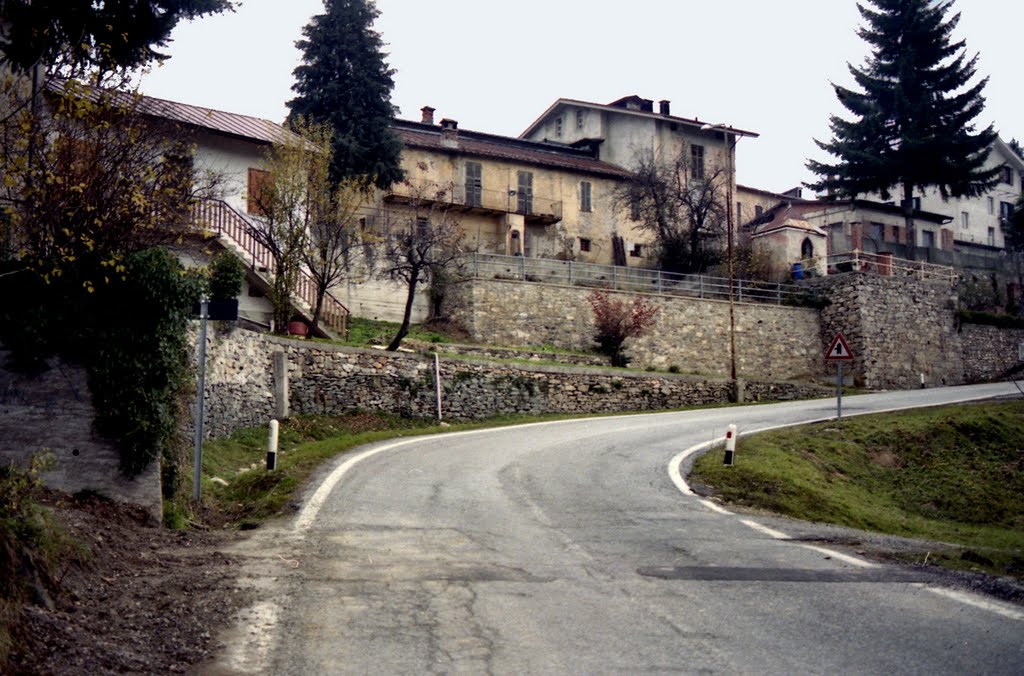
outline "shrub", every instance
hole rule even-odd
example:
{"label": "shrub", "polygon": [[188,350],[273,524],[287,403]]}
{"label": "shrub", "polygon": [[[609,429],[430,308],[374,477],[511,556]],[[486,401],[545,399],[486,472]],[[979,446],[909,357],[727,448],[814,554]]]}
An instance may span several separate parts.
{"label": "shrub", "polygon": [[209,292],[212,299],[235,299],[241,292],[246,272],[244,263],[231,252],[225,251],[215,257],[210,266]]}
{"label": "shrub", "polygon": [[623,367],[628,366],[629,359],[623,352],[623,344],[628,338],[641,336],[654,325],[659,307],[646,302],[637,295],[631,305],[624,301],[610,299],[607,292],[599,289],[592,292],[588,297],[594,316],[595,331],[594,340],[597,344],[599,352],[610,358],[612,366]]}

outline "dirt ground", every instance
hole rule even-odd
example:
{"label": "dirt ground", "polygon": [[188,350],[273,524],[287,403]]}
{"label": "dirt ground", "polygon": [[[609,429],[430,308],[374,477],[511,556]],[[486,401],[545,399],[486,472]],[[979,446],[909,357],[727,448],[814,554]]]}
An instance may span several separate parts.
{"label": "dirt ground", "polygon": [[50,594],[51,608],[43,601],[25,608],[24,619],[16,629],[18,650],[8,668],[18,674],[44,674],[183,673],[216,650],[216,637],[246,600],[247,593],[235,588],[233,567],[238,563],[220,551],[241,535],[227,531],[176,531],[163,528],[140,509],[88,496],[77,501],[63,494],[48,493],[45,500],[69,535],[84,547],[85,554],[58,573],[60,589]]}

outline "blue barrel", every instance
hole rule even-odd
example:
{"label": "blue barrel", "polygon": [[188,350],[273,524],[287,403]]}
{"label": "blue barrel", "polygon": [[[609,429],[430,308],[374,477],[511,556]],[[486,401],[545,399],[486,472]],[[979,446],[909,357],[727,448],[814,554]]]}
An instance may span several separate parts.
{"label": "blue barrel", "polygon": [[804,270],[801,262],[795,262],[792,267],[792,276],[794,280],[800,280],[804,279]]}

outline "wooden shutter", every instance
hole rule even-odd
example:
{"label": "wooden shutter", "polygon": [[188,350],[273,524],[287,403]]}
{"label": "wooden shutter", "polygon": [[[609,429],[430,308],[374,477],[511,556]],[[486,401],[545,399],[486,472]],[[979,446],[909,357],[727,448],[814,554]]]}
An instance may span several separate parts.
{"label": "wooden shutter", "polygon": [[260,215],[265,215],[265,211],[260,204],[265,189],[269,184],[271,179],[271,175],[268,171],[249,167],[248,172],[247,212],[251,214]]}

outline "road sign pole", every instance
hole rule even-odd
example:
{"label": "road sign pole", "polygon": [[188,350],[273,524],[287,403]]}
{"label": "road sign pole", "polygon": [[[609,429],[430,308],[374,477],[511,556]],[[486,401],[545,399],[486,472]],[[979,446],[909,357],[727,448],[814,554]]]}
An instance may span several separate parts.
{"label": "road sign pole", "polygon": [[843,365],[842,361],[837,362],[838,366],[837,391],[837,420],[841,420],[842,416],[842,395],[843,373]]}
{"label": "road sign pole", "polygon": [[199,338],[198,375],[195,421],[194,450],[193,501],[197,502],[200,500],[201,488],[202,453],[205,380],[206,344],[208,312],[208,301],[204,297],[200,304],[200,325]]}

